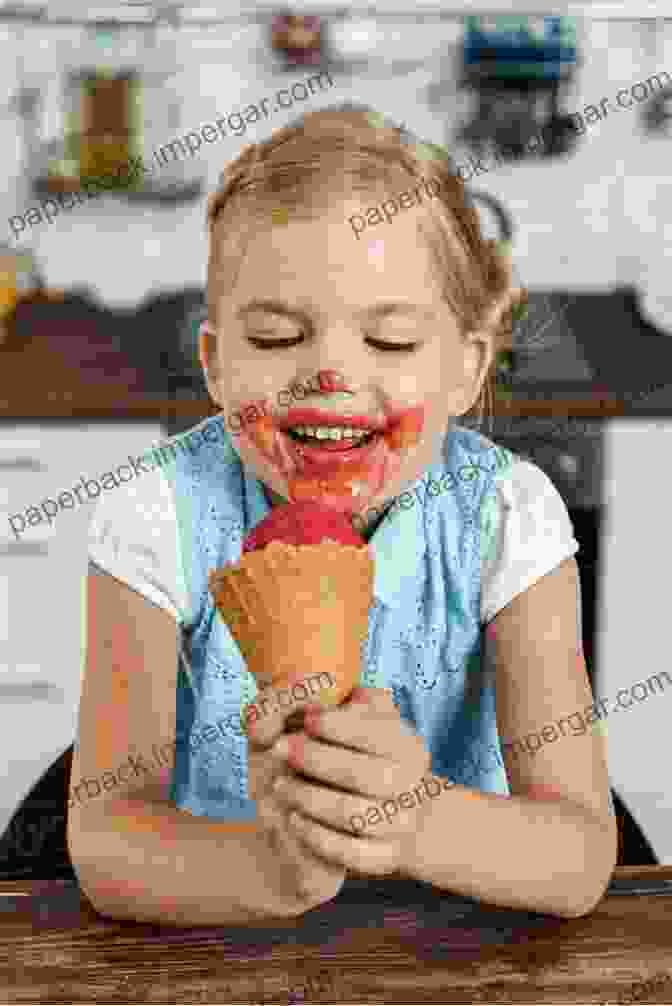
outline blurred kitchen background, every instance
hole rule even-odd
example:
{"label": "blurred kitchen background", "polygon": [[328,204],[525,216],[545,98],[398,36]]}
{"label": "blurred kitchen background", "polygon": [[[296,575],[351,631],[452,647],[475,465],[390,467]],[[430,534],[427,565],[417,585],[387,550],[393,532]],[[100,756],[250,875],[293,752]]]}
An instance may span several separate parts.
{"label": "blurred kitchen background", "polygon": [[[530,290],[529,312],[515,328],[511,352],[501,356],[495,420],[483,431],[541,465],[564,495],[581,545],[584,647],[596,692],[607,696],[659,670],[664,618],[651,616],[666,591],[651,587],[650,552],[632,552],[656,479],[664,481],[672,427],[672,14],[663,2],[541,4],[527,0],[513,13],[505,1],[412,4],[387,0],[351,7],[319,3],[287,9],[259,2],[197,5],[137,0],[99,5],[55,2],[0,4],[0,530],[0,835],[34,784],[73,741],[84,652],[84,582],[90,505],[60,512],[52,526],[31,528],[17,541],[6,518],[103,471],[206,416],[209,408],[195,353],[206,275],[205,203],[223,167],[245,147],[308,110],[346,101],[367,103],[424,140],[447,146],[457,165],[481,157],[482,170],[468,182],[488,235],[511,239],[518,278]],[[612,783],[630,856],[636,862],[672,862],[672,784],[664,757],[652,768],[654,746],[665,746],[664,717],[670,694],[644,701],[608,730]],[[141,181],[40,220],[39,202],[80,191],[84,178],[113,172],[138,153],[149,163],[156,149],[267,98],[289,88],[293,104],[195,151],[171,157]],[[12,872],[28,840],[11,838],[0,849],[0,871]],[[647,491],[635,490],[627,461],[635,447]],[[36,838],[27,860],[47,861],[50,839]],[[610,110],[604,118],[586,110],[606,98]],[[665,482],[655,497],[665,518]],[[63,785],[60,767],[49,785]]]}

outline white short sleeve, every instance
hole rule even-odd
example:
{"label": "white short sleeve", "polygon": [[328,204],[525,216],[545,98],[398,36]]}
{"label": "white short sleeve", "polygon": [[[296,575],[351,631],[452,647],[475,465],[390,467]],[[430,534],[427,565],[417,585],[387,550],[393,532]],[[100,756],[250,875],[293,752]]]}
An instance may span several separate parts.
{"label": "white short sleeve", "polygon": [[183,628],[190,623],[189,603],[181,557],[177,518],[170,486],[158,467],[134,481],[109,490],[102,495],[96,504],[89,531],[89,560],[157,605],[170,612]]}
{"label": "white short sleeve", "polygon": [[482,560],[481,598],[481,623],[487,623],[513,599],[579,549],[566,505],[550,479],[537,465],[513,455],[512,463],[495,478],[495,491],[484,502],[481,518],[481,533],[485,544]]}

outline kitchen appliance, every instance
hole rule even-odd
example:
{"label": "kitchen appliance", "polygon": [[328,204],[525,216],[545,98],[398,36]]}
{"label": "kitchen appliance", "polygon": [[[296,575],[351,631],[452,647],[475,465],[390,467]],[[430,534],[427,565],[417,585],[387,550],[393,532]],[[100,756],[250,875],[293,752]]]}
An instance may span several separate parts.
{"label": "kitchen appliance", "polygon": [[[545,156],[569,152],[577,139],[570,116],[561,114],[559,108],[561,87],[571,79],[577,60],[576,29],[572,18],[559,16],[537,17],[507,16],[466,18],[463,51],[463,71],[459,86],[462,90],[471,89],[477,94],[477,112],[475,118],[460,130],[459,138],[480,150],[491,145],[513,158],[521,158],[533,154]],[[545,143],[527,147],[532,139],[543,131]]]}
{"label": "kitchen appliance", "polygon": [[576,31],[573,18],[558,16],[538,17],[495,16],[470,16],[466,18],[464,48],[465,67],[501,79],[527,80],[531,78],[550,80],[559,80],[567,77],[577,60]]}
{"label": "kitchen appliance", "polygon": [[646,132],[650,134],[658,134],[668,137],[672,137],[672,85],[668,85],[659,91],[650,101],[645,103],[641,113]]}

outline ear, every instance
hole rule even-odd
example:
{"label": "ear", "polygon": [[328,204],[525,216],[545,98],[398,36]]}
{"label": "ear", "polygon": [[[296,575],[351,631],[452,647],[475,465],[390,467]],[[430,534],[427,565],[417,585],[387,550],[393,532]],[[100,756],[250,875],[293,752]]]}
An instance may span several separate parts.
{"label": "ear", "polygon": [[464,379],[453,407],[455,416],[464,415],[472,408],[478,399],[484,382],[494,359],[494,341],[489,331],[483,327],[464,336]]}
{"label": "ear", "polygon": [[205,320],[199,326],[198,348],[200,361],[210,397],[220,405],[217,396],[217,356],[216,333],[209,321]]}

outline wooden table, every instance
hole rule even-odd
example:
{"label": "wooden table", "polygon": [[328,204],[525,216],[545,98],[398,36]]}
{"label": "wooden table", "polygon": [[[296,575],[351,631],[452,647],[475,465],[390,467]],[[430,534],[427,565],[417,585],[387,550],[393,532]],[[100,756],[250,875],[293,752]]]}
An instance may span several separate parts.
{"label": "wooden table", "polygon": [[[180,929],[106,920],[98,916],[72,881],[13,881],[0,883],[0,1000],[4,1003],[286,1003],[290,1002],[365,1003],[543,1003],[672,1002],[672,896],[608,895],[590,916],[574,920],[496,908],[441,893],[429,886],[393,879],[352,879],[335,900],[299,918],[253,926]],[[672,867],[617,868],[616,876],[654,876],[672,879]]]}

